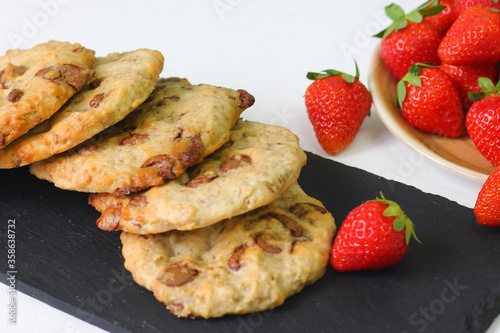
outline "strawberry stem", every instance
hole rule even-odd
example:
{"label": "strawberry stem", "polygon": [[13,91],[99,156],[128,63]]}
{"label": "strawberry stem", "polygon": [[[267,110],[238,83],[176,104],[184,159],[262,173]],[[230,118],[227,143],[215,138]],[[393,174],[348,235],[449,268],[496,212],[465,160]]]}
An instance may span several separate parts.
{"label": "strawberry stem", "polygon": [[422,243],[416,235],[415,230],[415,226],[396,202],[389,200],[385,198],[382,192],[380,192],[381,199],[377,197],[374,201],[380,202],[388,206],[383,213],[384,216],[396,216],[393,226],[395,231],[399,232],[405,229],[405,239],[407,244],[409,244],[409,241],[413,238],[422,245]]}

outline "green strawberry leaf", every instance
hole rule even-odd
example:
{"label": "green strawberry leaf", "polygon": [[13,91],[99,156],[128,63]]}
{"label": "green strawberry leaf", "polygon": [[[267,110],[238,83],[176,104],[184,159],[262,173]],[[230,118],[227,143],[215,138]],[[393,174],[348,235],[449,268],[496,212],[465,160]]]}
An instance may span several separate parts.
{"label": "green strawberry leaf", "polygon": [[408,24],[408,20],[407,18],[403,18],[394,22],[394,29],[397,31],[404,29],[407,25]]}
{"label": "green strawberry leaf", "polygon": [[400,208],[397,204],[394,203],[390,205],[383,213],[384,216],[397,216],[401,215],[402,211]]}
{"label": "green strawberry leaf", "polygon": [[322,78],[330,76],[340,75],[343,74],[341,71],[339,71],[331,69],[326,69],[319,73],[308,73],[309,76],[313,75],[313,79]]}
{"label": "green strawberry leaf", "polygon": [[499,83],[498,81],[496,87],[493,83],[489,78],[484,77],[480,77],[479,79],[478,77],[478,84],[483,92],[468,92],[468,96],[470,100],[474,102],[478,101],[487,97],[496,96],[500,96],[500,80]]}
{"label": "green strawberry leaf", "polygon": [[325,73],[313,72],[308,72],[306,76],[308,79],[313,80],[314,80],[326,77],[329,76]]}
{"label": "green strawberry leaf", "polygon": [[398,215],[394,221],[394,229],[396,232],[400,232],[401,231],[405,228],[406,224],[406,220],[402,215]]}
{"label": "green strawberry leaf", "polygon": [[411,226],[409,226],[407,225],[405,232],[405,239],[408,245],[412,237],[413,237],[421,244],[422,244],[420,240],[417,237],[416,239],[415,233],[414,226],[412,223]]}
{"label": "green strawberry leaf", "polygon": [[406,97],[406,89],[405,82],[403,79],[399,81],[397,85],[397,95],[396,104],[399,109],[401,109],[402,108],[402,104],[404,100]]}
{"label": "green strawberry leaf", "polygon": [[393,20],[393,21],[403,17],[405,14],[404,10],[398,5],[394,3],[391,3],[391,4],[385,7],[384,10],[386,14],[389,18]]}
{"label": "green strawberry leaf", "polygon": [[404,76],[405,80],[411,84],[416,86],[420,86],[421,85],[421,81],[419,76],[418,76],[422,71],[422,67],[417,64],[415,64],[410,67],[409,72]]}
{"label": "green strawberry leaf", "polygon": [[446,6],[440,5],[433,5],[433,6],[425,8],[420,10],[420,12],[424,17],[428,17],[433,16],[438,14],[446,8]]}
{"label": "green strawberry leaf", "polygon": [[372,201],[377,201],[382,203],[388,206],[383,213],[384,216],[396,216],[393,223],[393,227],[396,232],[399,232],[405,229],[405,239],[407,244],[409,244],[409,241],[413,238],[421,244],[423,244],[416,235],[415,231],[415,227],[413,223],[407,216],[396,202],[389,200],[385,198],[382,192],[380,192],[381,198],[377,198]]}
{"label": "green strawberry leaf", "polygon": [[409,83],[415,86],[421,86],[421,81],[419,75],[418,77],[419,72],[418,74],[414,74],[407,77],[406,80]]}
{"label": "green strawberry leaf", "polygon": [[[446,6],[442,5],[439,5],[439,0],[430,0],[425,2],[415,9],[415,11],[419,11],[419,12],[426,17],[433,16],[441,12]],[[437,7],[439,8],[434,8]]]}
{"label": "green strawberry leaf", "polygon": [[486,94],[485,94],[481,92],[468,92],[468,94],[467,94],[469,98],[472,102],[476,102],[486,97]]}
{"label": "green strawberry leaf", "polygon": [[349,83],[354,83],[355,79],[359,79],[359,70],[356,60],[355,62],[355,66],[356,72],[355,76],[350,75],[340,71],[332,69],[328,69],[324,70],[321,72],[308,72],[306,76],[306,78],[311,79],[309,80],[314,80],[327,77],[329,76],[333,76],[340,75],[345,81]]}
{"label": "green strawberry leaf", "polygon": [[416,63],[412,65],[407,73],[397,84],[397,91],[396,106],[400,109],[402,108],[402,104],[406,96],[406,87],[405,83],[407,82],[412,85],[417,86],[421,86],[421,81],[419,75],[422,71],[422,68],[430,68],[432,67],[437,68],[431,63]]}
{"label": "green strawberry leaf", "polygon": [[431,5],[438,5],[439,1],[440,0],[429,0],[425,2],[416,8],[415,10],[421,10],[426,8]]}
{"label": "green strawberry leaf", "polygon": [[406,16],[408,20],[413,22],[418,23],[422,22],[424,17],[423,16],[420,11],[411,11],[411,12],[406,15]]}
{"label": "green strawberry leaf", "polygon": [[[433,16],[441,12],[446,6],[438,5],[438,1],[434,0],[426,2],[407,14],[406,15],[404,11],[398,4],[392,3],[384,8],[386,14],[393,22],[386,28],[372,36],[374,37],[381,38],[385,38],[389,35],[394,31],[398,31],[404,29],[407,25],[409,20],[413,22],[418,23],[422,22],[425,17]],[[431,8],[429,6],[432,4]]]}
{"label": "green strawberry leaf", "polygon": [[347,82],[349,83],[353,83],[355,79],[352,75],[347,74],[343,73],[342,75],[341,73],[342,78]]}
{"label": "green strawberry leaf", "polygon": [[372,36],[375,37],[384,39],[394,31],[398,31],[401,30],[406,27],[408,22],[406,18],[402,18],[402,19],[397,20],[392,23],[385,29],[374,35]]}
{"label": "green strawberry leaf", "polygon": [[398,108],[402,108],[402,104],[406,96],[406,88],[405,81],[415,86],[421,86],[421,81],[418,75],[422,71],[420,66],[417,64],[413,64],[410,68],[407,74],[398,82],[397,87],[397,95],[396,104]]}
{"label": "green strawberry leaf", "polygon": [[349,83],[352,83],[356,80],[354,79],[359,79],[359,70],[356,60],[355,62],[355,76],[350,75],[348,74],[342,73],[342,77],[345,81]]}
{"label": "green strawberry leaf", "polygon": [[478,83],[483,92],[488,95],[489,94],[495,93],[497,90],[497,89],[490,79],[485,77],[479,77],[478,79]]}
{"label": "green strawberry leaf", "polygon": [[339,75],[343,77],[346,81],[350,83],[354,82],[354,77],[351,75],[344,73],[343,72],[331,69],[326,69],[321,72],[317,73],[318,72],[308,72],[306,76],[309,79],[314,80],[324,78],[330,76],[334,76]]}

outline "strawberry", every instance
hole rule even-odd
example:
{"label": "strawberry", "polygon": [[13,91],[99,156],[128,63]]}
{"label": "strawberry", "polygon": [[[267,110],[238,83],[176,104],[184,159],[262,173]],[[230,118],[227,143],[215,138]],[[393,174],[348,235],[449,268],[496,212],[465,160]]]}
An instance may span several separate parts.
{"label": "strawberry", "polygon": [[500,10],[500,5],[497,0],[457,0],[455,3],[454,8],[457,14],[458,15],[467,9],[473,7],[487,7],[494,8],[498,10]]}
{"label": "strawberry", "polygon": [[497,168],[487,179],[480,191],[477,198],[474,209],[474,213],[478,223],[490,226],[494,226],[496,227],[500,226],[500,168]]}
{"label": "strawberry", "polygon": [[491,81],[485,78],[481,78],[477,81],[485,93],[472,93],[468,95],[474,100],[478,100],[473,103],[466,116],[466,129],[473,142],[482,155],[486,157],[493,165],[500,166],[500,96],[494,96],[500,92],[500,83],[495,87]]}
{"label": "strawberry", "polygon": [[500,13],[489,8],[477,7],[472,7],[467,9],[460,14],[444,36],[438,48],[438,55],[442,62],[454,65],[482,65],[495,63],[500,61]]}
{"label": "strawberry", "polygon": [[478,82],[479,77],[486,77],[492,81],[496,82],[498,78],[498,68],[496,64],[490,64],[479,66],[466,65],[462,66],[457,66],[445,63],[441,63],[440,68],[449,75],[457,88],[465,110],[469,109],[472,103],[468,95],[469,92],[482,92]]}
{"label": "strawberry", "polygon": [[460,136],[464,128],[464,114],[460,97],[458,92],[450,76],[443,71],[428,64],[415,64],[397,85],[397,106],[402,109],[402,114],[411,125],[425,132],[451,137],[456,137]]}
{"label": "strawberry", "polygon": [[440,62],[437,52],[442,36],[432,24],[426,21],[423,21],[424,17],[434,15],[444,8],[443,6],[434,6],[426,8],[431,2],[429,1],[415,10],[407,14],[403,10],[399,5],[392,4],[384,8],[388,17],[395,21],[386,29],[375,35],[375,37],[382,37],[381,48],[381,56],[384,62],[397,80],[400,80],[408,71],[411,65],[415,63],[422,63],[429,62],[438,65]]}
{"label": "strawberry", "polygon": [[317,139],[324,150],[329,154],[334,154],[339,152],[349,145],[354,139],[357,134],[362,123],[370,111],[372,100],[371,95],[367,89],[359,80],[359,72],[356,64],[356,75],[352,76],[335,70],[326,70],[321,73],[317,73],[309,72],[306,77],[315,81],[307,87],[305,98],[305,102],[308,115],[313,126]]}
{"label": "strawberry", "polygon": [[439,4],[445,7],[441,12],[433,16],[427,17],[423,20],[433,24],[443,37],[447,31],[452,24],[456,20],[457,14],[455,4],[455,0],[434,0],[430,6],[435,6]]}
{"label": "strawberry", "polygon": [[351,271],[384,268],[395,264],[400,261],[407,252],[410,239],[414,238],[420,242],[416,236],[414,225],[397,203],[387,200],[381,192],[381,198],[365,202],[353,209],[347,216],[343,222],[333,244],[331,258],[331,264],[336,271]]}

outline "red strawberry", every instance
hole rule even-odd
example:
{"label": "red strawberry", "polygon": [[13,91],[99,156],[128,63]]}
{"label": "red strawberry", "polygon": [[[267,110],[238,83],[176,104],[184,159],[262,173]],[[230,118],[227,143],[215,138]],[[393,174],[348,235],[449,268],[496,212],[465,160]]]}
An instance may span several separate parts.
{"label": "red strawberry", "polygon": [[440,68],[449,75],[455,84],[462,100],[464,109],[468,110],[472,103],[468,96],[468,92],[482,92],[478,82],[479,77],[487,77],[492,81],[496,82],[498,78],[498,68],[496,64],[489,64],[481,66],[475,66],[469,65],[459,66],[443,63],[442,62]]}
{"label": "red strawberry", "polygon": [[425,8],[430,2],[426,2],[425,7],[420,7],[406,15],[399,5],[391,4],[385,8],[386,14],[395,21],[386,29],[374,36],[383,38],[381,44],[381,57],[393,75],[399,80],[407,73],[411,65],[415,63],[420,63],[429,62],[439,66],[440,60],[437,54],[437,50],[442,38],[442,36],[432,24],[426,21],[422,21],[424,17],[435,14],[444,7],[440,6],[436,6],[429,8]]}
{"label": "red strawberry", "polygon": [[500,10],[500,5],[497,0],[457,0],[454,6],[457,14],[458,15],[464,11],[465,10],[472,7],[487,7],[494,8]]}
{"label": "red strawberry", "polygon": [[[492,82],[484,78],[480,78],[479,83],[484,92],[485,97],[473,103],[470,109],[467,113],[466,120],[466,127],[468,133],[478,150],[495,166],[500,166],[500,96],[494,96],[488,97],[488,95],[495,95],[500,89],[500,83],[495,87]],[[474,94],[470,94],[471,98],[484,97],[479,93]]]}
{"label": "red strawberry", "polygon": [[398,82],[397,89],[397,106],[402,109],[402,114],[411,125],[425,132],[451,137],[457,137],[461,135],[464,127],[464,116],[461,99],[457,90],[449,75],[437,68],[430,67],[426,64],[415,64],[410,69],[408,73],[403,79]]}
{"label": "red strawberry", "polygon": [[478,222],[485,225],[499,227],[500,223],[500,168],[497,168],[488,178],[481,188],[476,201],[474,209],[474,213]]}
{"label": "red strawberry", "polygon": [[444,35],[455,20],[457,16],[457,13],[455,7],[455,0],[441,0],[437,1],[432,1],[433,3],[429,7],[437,5],[437,3],[446,7],[439,13],[433,16],[427,17],[423,19],[435,26],[438,31],[443,35]]}
{"label": "red strawberry", "polygon": [[500,13],[487,8],[476,7],[472,7],[461,13],[447,32],[438,48],[438,54],[442,62],[454,65],[478,65],[491,64],[500,61]]}
{"label": "red strawberry", "polygon": [[318,140],[323,149],[329,154],[338,153],[350,144],[354,139],[357,134],[362,123],[370,111],[372,100],[370,93],[367,89],[359,80],[359,72],[356,64],[356,77],[334,70],[325,70],[324,73],[308,73],[306,77],[315,81],[307,88],[305,96],[305,102],[309,118],[313,126]]}
{"label": "red strawberry", "polygon": [[420,242],[416,237],[414,225],[401,209],[397,203],[387,200],[381,192],[381,199],[364,202],[349,213],[343,222],[332,247],[331,264],[336,271],[348,271],[384,268],[396,264],[407,253],[409,240],[413,238]]}

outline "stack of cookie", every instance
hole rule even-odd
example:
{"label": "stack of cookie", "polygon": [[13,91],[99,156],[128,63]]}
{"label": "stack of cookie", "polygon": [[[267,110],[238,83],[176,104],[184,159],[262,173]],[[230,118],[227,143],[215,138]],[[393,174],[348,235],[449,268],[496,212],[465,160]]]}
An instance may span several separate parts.
{"label": "stack of cookie", "polygon": [[144,49],[131,52],[111,54],[105,57],[95,57],[94,52],[79,45],[65,42],[50,41],[27,50],[10,50],[0,60],[0,149],[0,168],[10,168],[30,164],[69,150],[92,137],[121,120],[145,100],[151,93],[163,68],[163,57],[160,52]]}
{"label": "stack of cookie", "polygon": [[[306,195],[296,182],[307,159],[294,134],[282,127],[241,120],[241,113],[255,102],[248,92],[203,84],[193,85],[183,78],[159,79],[164,60],[159,52],[146,49],[94,59],[92,52],[76,44],[50,42],[26,51],[10,51],[0,61],[3,98],[0,107],[0,136],[3,145],[0,151],[0,167],[7,168],[30,164],[30,171],[39,178],[50,181],[60,188],[91,193],[89,203],[102,213],[96,224],[103,230],[120,230],[126,267],[132,274],[136,282],[148,289],[177,316],[206,318],[265,310],[282,304],[285,299],[321,277],[325,273],[335,226],[333,218],[319,201]],[[33,106],[36,101],[44,102],[57,110],[28,117],[27,105]],[[41,49],[50,50],[51,57],[36,66],[26,54]],[[46,85],[36,94],[28,93],[30,85]],[[62,69],[69,56],[73,57],[70,70]],[[37,119],[25,127],[20,118]],[[89,58],[75,64],[80,55]]]}

